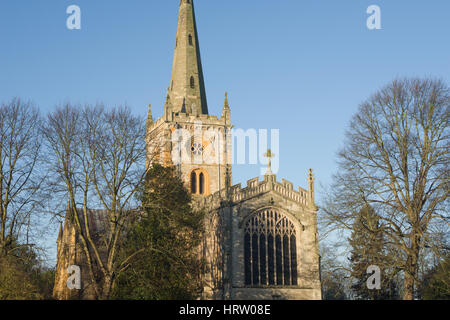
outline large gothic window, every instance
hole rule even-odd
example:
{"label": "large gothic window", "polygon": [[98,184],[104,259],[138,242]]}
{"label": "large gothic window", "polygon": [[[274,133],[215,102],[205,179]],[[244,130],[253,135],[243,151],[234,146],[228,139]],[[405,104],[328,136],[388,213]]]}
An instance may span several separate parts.
{"label": "large gothic window", "polygon": [[244,246],[245,284],[249,286],[290,286],[298,284],[297,275],[297,260],[296,233],[294,225],[286,216],[273,209],[267,209],[251,216],[245,225]]}

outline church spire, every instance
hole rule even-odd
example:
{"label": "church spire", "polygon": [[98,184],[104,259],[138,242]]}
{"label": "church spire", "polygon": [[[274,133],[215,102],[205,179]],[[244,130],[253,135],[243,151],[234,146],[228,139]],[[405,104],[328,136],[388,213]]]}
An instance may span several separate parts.
{"label": "church spire", "polygon": [[194,114],[208,114],[208,110],[203,75],[195,16],[193,0],[180,0],[179,14],[175,48],[173,62],[171,82],[169,93],[173,108],[173,112],[181,112],[184,100],[186,109]]}

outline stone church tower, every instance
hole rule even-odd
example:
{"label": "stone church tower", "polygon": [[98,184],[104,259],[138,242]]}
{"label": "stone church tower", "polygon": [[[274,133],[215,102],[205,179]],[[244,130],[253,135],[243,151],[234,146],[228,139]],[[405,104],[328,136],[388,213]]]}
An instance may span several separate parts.
{"label": "stone church tower", "polygon": [[[149,106],[147,126],[148,165],[155,161],[177,167],[182,179],[194,197],[194,206],[206,211],[206,233],[201,253],[208,263],[203,299],[321,299],[316,206],[314,202],[314,177],[311,169],[307,177],[308,189],[293,190],[293,184],[283,179],[280,184],[269,168],[262,182],[258,178],[250,179],[244,189],[240,184],[232,186],[231,153],[232,140],[229,102],[226,94],[221,116],[209,116],[201,61],[198,34],[196,25],[193,0],[181,0],[180,5],[171,80],[165,103],[163,116],[154,123]],[[270,163],[270,150],[267,154]]]}
{"label": "stone church tower", "polygon": [[230,120],[230,110],[226,96],[221,117],[209,115],[205,90],[193,1],[187,0],[181,0],[180,4],[178,25],[175,43],[175,51],[173,61],[172,76],[165,103],[163,117],[154,122],[152,117],[150,105],[147,123],[147,132],[148,164],[157,161],[169,165],[174,165],[178,167],[183,180],[194,195],[205,196],[222,190],[231,183],[231,156],[228,152],[231,143],[229,139],[231,127]]}
{"label": "stone church tower", "polygon": [[[299,188],[295,190],[292,182],[282,179],[280,183],[270,169],[270,150],[266,154],[269,159],[268,170],[261,182],[258,177],[247,181],[246,187],[232,184],[231,150],[232,142],[230,108],[226,93],[221,117],[209,115],[205,89],[193,0],[180,0],[179,15],[171,79],[165,100],[163,117],[154,121],[149,105],[147,124],[147,167],[155,162],[175,166],[193,197],[194,207],[206,211],[205,223],[206,231],[200,252],[207,264],[207,272],[204,277],[203,299],[321,299],[317,222],[317,208],[314,201],[314,177],[311,169],[307,177],[307,189]],[[58,253],[57,272],[54,296],[59,299],[88,299],[93,295],[92,288],[86,287],[83,293],[72,292],[65,287],[68,265],[77,264],[84,268],[81,249],[74,231],[66,222],[58,237]],[[101,211],[92,211],[90,223],[98,233],[105,229],[102,222],[106,219]]]}

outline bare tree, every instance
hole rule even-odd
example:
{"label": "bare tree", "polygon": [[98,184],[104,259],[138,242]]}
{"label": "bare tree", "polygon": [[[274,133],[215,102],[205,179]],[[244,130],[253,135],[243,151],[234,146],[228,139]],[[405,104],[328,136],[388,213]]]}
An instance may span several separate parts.
{"label": "bare tree", "polygon": [[[122,266],[118,253],[121,238],[136,206],[135,195],[145,176],[145,161],[146,157],[145,142],[145,120],[132,115],[127,107],[122,107],[106,111],[102,106],[78,108],[66,104],[49,115],[43,131],[52,153],[51,160],[56,173],[55,190],[59,190],[68,196],[70,221],[74,225],[84,251],[91,281],[98,299],[108,299],[114,282]],[[98,229],[98,223],[94,223],[93,214],[103,222],[103,228]]]}
{"label": "bare tree", "polygon": [[404,290],[403,299],[414,299],[414,285],[417,278],[419,256],[422,248],[435,245],[436,234],[441,233],[443,228],[448,230],[449,217],[448,212],[449,178],[449,111],[450,105],[449,88],[443,81],[430,79],[403,79],[394,81],[362,104],[352,119],[346,135],[345,145],[339,153],[339,172],[335,175],[332,190],[322,209],[325,220],[330,227],[350,229],[361,208],[367,204],[371,205],[380,217],[381,226],[389,244],[395,247],[400,255],[395,265],[404,273]]}
{"label": "bare tree", "polygon": [[13,254],[22,247],[30,245],[31,237],[38,220],[37,209],[42,203],[42,197],[40,196],[41,186],[45,176],[38,167],[41,155],[40,118],[38,110],[30,102],[24,102],[18,98],[14,98],[10,103],[0,105],[0,255],[4,256]]}

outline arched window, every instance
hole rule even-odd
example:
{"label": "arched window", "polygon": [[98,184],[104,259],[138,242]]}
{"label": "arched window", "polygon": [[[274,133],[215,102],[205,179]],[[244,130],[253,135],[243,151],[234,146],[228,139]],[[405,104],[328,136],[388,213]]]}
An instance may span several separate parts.
{"label": "arched window", "polygon": [[208,195],[209,193],[209,180],[207,171],[203,169],[196,169],[191,172],[190,177],[190,188],[191,194],[196,195]]}
{"label": "arched window", "polygon": [[192,47],[193,43],[193,39],[191,34],[189,34],[188,38],[189,42],[189,46],[190,44]]}
{"label": "arched window", "polygon": [[195,81],[193,76],[191,76],[190,81],[190,86],[193,90],[195,87]]}
{"label": "arched window", "polygon": [[244,261],[245,285],[250,286],[294,286],[298,284],[296,234],[294,224],[284,215],[273,209],[266,209],[251,216],[247,221],[245,225],[244,244]]}
{"label": "arched window", "polygon": [[191,174],[190,180],[191,192],[191,193],[195,194],[196,193],[197,185],[197,176],[195,171],[194,170]]}
{"label": "arched window", "polygon": [[204,174],[202,173],[200,173],[199,178],[199,194],[204,194]]}

